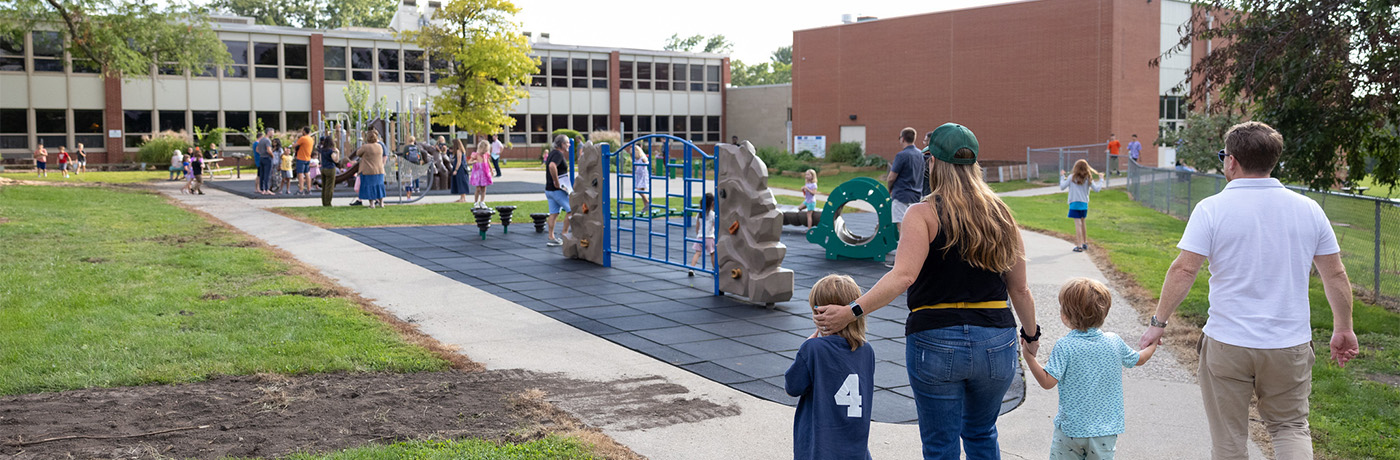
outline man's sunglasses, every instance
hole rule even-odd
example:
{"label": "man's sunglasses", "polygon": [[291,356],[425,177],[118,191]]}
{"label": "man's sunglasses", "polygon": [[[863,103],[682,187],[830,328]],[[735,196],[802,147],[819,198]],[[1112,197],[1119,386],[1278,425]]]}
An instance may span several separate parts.
{"label": "man's sunglasses", "polygon": [[1226,157],[1231,155],[1227,153],[1225,149],[1220,149],[1217,153],[1219,160],[1223,163]]}

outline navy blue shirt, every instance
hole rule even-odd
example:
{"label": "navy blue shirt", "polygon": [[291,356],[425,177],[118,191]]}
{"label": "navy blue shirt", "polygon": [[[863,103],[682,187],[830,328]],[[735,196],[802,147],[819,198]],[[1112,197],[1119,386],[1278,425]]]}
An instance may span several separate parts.
{"label": "navy blue shirt", "polygon": [[875,358],[872,347],[867,342],[853,352],[845,339],[838,336],[826,336],[807,340],[801,345],[794,362],[785,374],[785,391],[792,396],[800,396],[794,419],[794,459],[841,459],[862,458],[869,459],[868,442],[873,396],[873,381]]}
{"label": "navy blue shirt", "polygon": [[893,199],[910,204],[920,201],[926,180],[926,163],[922,153],[913,146],[908,146],[896,154],[890,166],[890,171],[897,175],[892,185],[891,195]]}

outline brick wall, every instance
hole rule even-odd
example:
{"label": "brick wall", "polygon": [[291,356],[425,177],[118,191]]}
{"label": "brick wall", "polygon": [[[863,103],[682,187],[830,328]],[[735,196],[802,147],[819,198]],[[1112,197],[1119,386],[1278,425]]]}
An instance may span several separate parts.
{"label": "brick wall", "polygon": [[[978,135],[982,157],[991,160],[1023,160],[1027,148],[1104,142],[1112,131],[1123,138],[1133,133],[1155,133],[1157,124],[1157,70],[1146,65],[1157,52],[1160,6],[1134,0],[1042,0],[794,31],[793,135],[826,135],[830,144],[840,140],[840,125],[865,125],[867,150],[890,159],[898,149],[898,131],[909,125],[924,133],[950,121],[966,125]],[[1155,149],[1144,149],[1144,161],[1155,161]]]}

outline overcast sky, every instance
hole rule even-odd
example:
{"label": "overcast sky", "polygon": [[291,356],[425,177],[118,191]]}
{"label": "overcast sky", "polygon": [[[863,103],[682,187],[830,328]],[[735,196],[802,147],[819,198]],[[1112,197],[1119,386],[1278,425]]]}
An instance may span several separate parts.
{"label": "overcast sky", "polygon": [[767,61],[771,52],[780,47],[791,45],[792,31],[840,24],[842,15],[893,17],[1006,3],[1019,0],[943,0],[929,1],[893,0],[815,0],[793,1],[753,0],[718,0],[683,2],[647,0],[609,0],[588,2],[576,0],[514,0],[522,10],[518,17],[523,31],[551,33],[551,44],[660,49],[672,34],[684,36],[724,34],[734,45],[732,58],[751,64]]}

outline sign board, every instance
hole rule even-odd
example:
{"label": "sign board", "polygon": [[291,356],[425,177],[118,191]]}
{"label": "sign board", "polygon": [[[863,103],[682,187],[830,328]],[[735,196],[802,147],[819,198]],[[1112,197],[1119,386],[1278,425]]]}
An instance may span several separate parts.
{"label": "sign board", "polygon": [[816,158],[825,158],[826,136],[794,136],[793,153],[799,153],[803,151],[810,151]]}
{"label": "sign board", "polygon": [[117,129],[111,129],[113,130],[109,130],[108,135],[109,138],[118,138],[122,136],[122,131]]}

